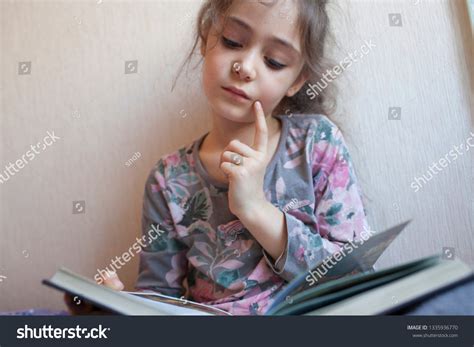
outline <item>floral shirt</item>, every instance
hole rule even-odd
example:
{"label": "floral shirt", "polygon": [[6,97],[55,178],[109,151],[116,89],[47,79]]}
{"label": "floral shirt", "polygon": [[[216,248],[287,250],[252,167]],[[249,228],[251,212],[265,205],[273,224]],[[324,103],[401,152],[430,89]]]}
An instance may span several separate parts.
{"label": "floral shirt", "polygon": [[262,315],[278,291],[299,274],[307,271],[328,256],[336,252],[346,243],[360,237],[362,231],[369,228],[359,186],[345,141],[339,128],[324,115],[273,115],[282,122],[280,139],[275,153],[266,169],[263,189],[267,200],[282,211],[286,222],[287,242],[286,249],[276,263],[228,207],[228,185],[214,180],[205,169],[198,155],[198,151],[203,140],[208,133],[174,152],[163,156],[151,171],[145,185],[142,222],[143,235],[154,229],[161,229],[160,236],[145,246],[140,254],[140,267],[136,288],[140,290],[150,290],[211,305],[237,315]]}

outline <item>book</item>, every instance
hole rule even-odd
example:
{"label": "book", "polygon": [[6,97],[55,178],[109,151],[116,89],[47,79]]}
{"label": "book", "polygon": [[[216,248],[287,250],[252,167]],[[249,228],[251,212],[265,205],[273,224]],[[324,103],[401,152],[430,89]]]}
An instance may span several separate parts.
{"label": "book", "polygon": [[[452,285],[474,277],[472,270],[459,259],[443,259],[442,254],[437,254],[380,270],[374,270],[373,266],[381,255],[400,233],[412,220],[408,220],[381,232],[373,233],[367,238],[359,239],[344,245],[339,252],[333,254],[316,265],[309,271],[301,274],[284,286],[275,296],[264,314],[269,315],[367,315],[388,314],[417,301],[427,298]],[[150,291],[131,292],[123,291],[116,291],[100,285],[65,268],[61,268],[49,279],[43,279],[44,284],[79,297],[111,313],[127,315],[231,315],[230,313],[212,306],[180,298],[173,297]]]}
{"label": "book", "polygon": [[159,293],[148,291],[138,292],[120,291],[114,290],[102,285],[62,267],[49,279],[44,279],[43,284],[67,293],[73,296],[79,297],[81,301],[85,300],[91,303],[95,306],[113,314],[130,315],[231,315],[227,312],[217,308],[188,300],[165,295]]}

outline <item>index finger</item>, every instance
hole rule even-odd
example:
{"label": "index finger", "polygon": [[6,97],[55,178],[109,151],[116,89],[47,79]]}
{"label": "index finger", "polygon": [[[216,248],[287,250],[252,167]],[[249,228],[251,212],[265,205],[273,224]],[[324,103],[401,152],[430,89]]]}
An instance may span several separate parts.
{"label": "index finger", "polygon": [[261,152],[266,153],[267,149],[268,137],[268,130],[264,112],[261,103],[258,101],[256,101],[253,106],[256,117],[255,124],[256,128],[253,146],[254,149]]}

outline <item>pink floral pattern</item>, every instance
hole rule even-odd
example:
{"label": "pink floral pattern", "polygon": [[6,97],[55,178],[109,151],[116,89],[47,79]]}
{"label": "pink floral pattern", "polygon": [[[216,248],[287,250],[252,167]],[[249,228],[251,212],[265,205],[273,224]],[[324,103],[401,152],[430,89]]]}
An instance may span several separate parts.
{"label": "pink floral pattern", "polygon": [[177,297],[185,296],[190,300],[206,303],[238,315],[263,315],[277,292],[300,273],[307,271],[336,251],[346,243],[360,237],[360,233],[368,226],[360,189],[346,144],[340,130],[325,115],[295,115],[291,117],[277,115],[283,124],[280,144],[273,160],[269,165],[263,189],[267,199],[284,213],[288,239],[287,247],[278,266],[240,221],[227,208],[227,188],[211,184],[209,176],[202,167],[197,152],[204,136],[170,154],[164,155],[151,171],[145,186],[143,205],[142,228],[146,234],[153,226],[165,231],[156,240],[145,246],[140,254],[139,276],[136,284],[137,290],[149,289]]}

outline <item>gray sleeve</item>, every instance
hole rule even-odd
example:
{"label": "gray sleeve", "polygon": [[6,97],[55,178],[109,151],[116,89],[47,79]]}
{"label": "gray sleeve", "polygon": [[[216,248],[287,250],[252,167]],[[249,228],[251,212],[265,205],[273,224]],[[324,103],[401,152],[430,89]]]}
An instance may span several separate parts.
{"label": "gray sleeve", "polygon": [[135,286],[137,290],[152,290],[167,295],[178,297],[184,295],[185,290],[182,284],[187,268],[187,261],[185,256],[186,246],[178,239],[167,203],[165,197],[164,187],[160,186],[159,182],[164,182],[163,175],[163,165],[161,159],[155,168],[151,171],[146,182],[143,199],[142,228],[142,251],[140,252],[139,275]]}
{"label": "gray sleeve", "polygon": [[305,223],[290,212],[284,212],[288,242],[280,261],[275,264],[267,252],[263,251],[266,261],[273,271],[285,280],[290,281],[300,274],[309,270],[329,256],[339,251],[346,244],[361,236],[362,231],[369,229],[367,221],[360,188],[355,173],[351,158],[342,134],[338,130],[330,139],[330,147],[326,155],[320,162],[315,162],[314,172],[318,173],[313,178],[314,194],[317,204],[314,211],[309,211],[315,215],[316,223]]}

